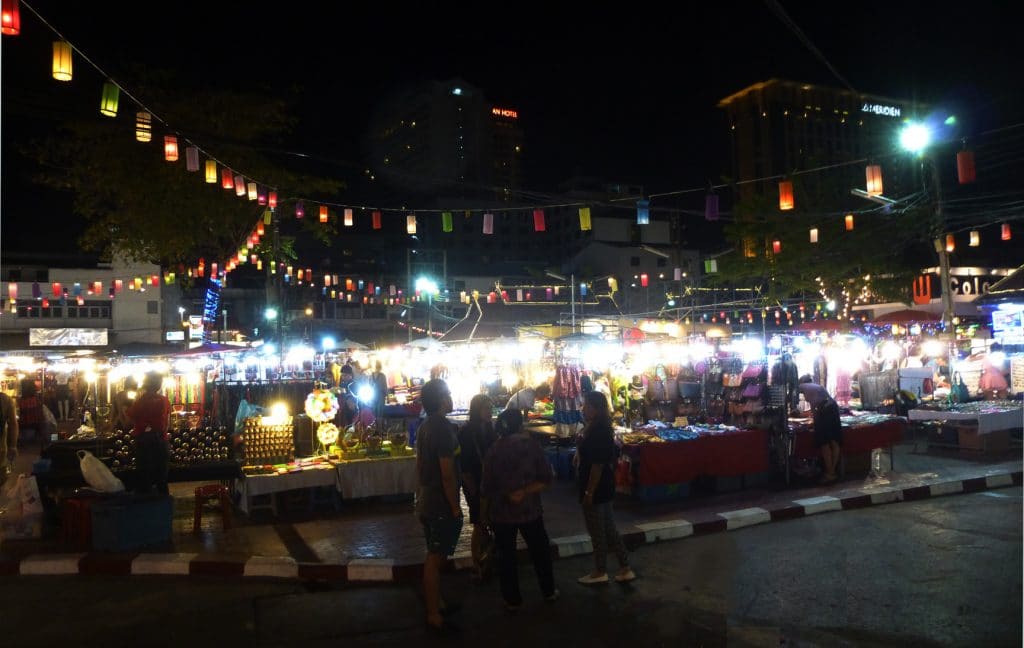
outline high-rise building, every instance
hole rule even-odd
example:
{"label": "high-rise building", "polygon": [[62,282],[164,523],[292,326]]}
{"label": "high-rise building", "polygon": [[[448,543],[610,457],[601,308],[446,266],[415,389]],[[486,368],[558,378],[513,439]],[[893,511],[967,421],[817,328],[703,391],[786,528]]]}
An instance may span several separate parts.
{"label": "high-rise building", "polygon": [[[766,181],[739,185],[737,198],[744,199],[756,194],[771,195],[777,191],[777,178],[796,171],[889,155],[895,151],[899,128],[906,119],[916,117],[925,106],[913,101],[857,93],[847,90],[777,79],[772,79],[751,85],[719,101],[718,106],[725,111],[731,138],[731,177],[736,181],[764,178],[774,178]],[[861,187],[865,180],[864,166],[851,165],[837,168],[835,175],[850,183],[850,187]]]}
{"label": "high-rise building", "polygon": [[457,79],[422,83],[405,88],[382,101],[372,119],[368,134],[367,149],[371,172],[398,190],[412,194],[441,194],[466,198],[511,200],[522,181],[523,132],[515,108],[496,105],[486,99],[481,90]]}

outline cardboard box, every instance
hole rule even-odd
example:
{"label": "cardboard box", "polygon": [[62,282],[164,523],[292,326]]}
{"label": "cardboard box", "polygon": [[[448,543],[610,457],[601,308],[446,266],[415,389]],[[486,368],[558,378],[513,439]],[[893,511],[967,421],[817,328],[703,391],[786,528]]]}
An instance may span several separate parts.
{"label": "cardboard box", "polygon": [[983,452],[988,453],[1006,451],[1009,447],[1009,430],[994,431],[986,434],[979,434],[976,426],[960,426],[958,430],[958,439],[961,452],[968,452],[972,453]]}

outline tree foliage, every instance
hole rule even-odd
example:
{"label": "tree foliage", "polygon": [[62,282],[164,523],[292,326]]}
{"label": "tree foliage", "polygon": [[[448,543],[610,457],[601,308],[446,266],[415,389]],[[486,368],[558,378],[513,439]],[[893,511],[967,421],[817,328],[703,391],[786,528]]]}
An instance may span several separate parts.
{"label": "tree foliage", "polygon": [[[931,207],[927,202],[915,203],[913,196],[906,202],[887,208],[861,200],[858,206],[843,197],[849,194],[849,187],[842,188],[842,180],[812,174],[794,179],[795,210],[779,211],[777,195],[755,195],[736,204],[733,221],[725,226],[725,234],[733,250],[718,260],[718,274],[708,276],[708,284],[758,286],[769,303],[794,298],[826,298],[850,303],[868,292],[876,299],[909,301],[911,283],[923,264],[930,261]],[[853,214],[853,230],[846,230],[845,216]],[[817,228],[818,243],[811,242],[810,231]],[[774,251],[775,240],[781,246],[779,252]]]}
{"label": "tree foliage", "polygon": [[[343,181],[298,170],[274,151],[280,151],[295,123],[287,103],[278,97],[222,89],[190,94],[165,78],[151,78],[138,94],[178,133],[179,161],[171,163],[164,160],[163,139],[169,129],[154,118],[152,142],[139,143],[134,136],[137,107],[123,96],[117,118],[88,115],[65,122],[49,139],[33,143],[25,153],[39,161],[46,171],[38,178],[43,184],[72,192],[74,212],[88,222],[80,246],[110,257],[115,251],[130,259],[154,262],[162,265],[189,264],[202,257],[212,260],[228,258],[239,249],[266,208],[221,187],[222,162],[231,165],[232,173],[278,188],[278,208],[289,208],[295,196],[334,196],[344,185]],[[200,171],[186,172],[186,139],[197,142],[207,154],[200,153]],[[218,182],[206,184],[204,169],[209,154],[218,160]],[[329,228],[308,226],[308,230],[328,243]]]}

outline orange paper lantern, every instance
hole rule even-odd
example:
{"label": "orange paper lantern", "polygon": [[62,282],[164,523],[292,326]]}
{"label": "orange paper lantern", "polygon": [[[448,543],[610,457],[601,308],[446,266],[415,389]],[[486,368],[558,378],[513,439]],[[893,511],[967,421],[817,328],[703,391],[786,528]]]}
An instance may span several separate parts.
{"label": "orange paper lantern", "polygon": [[866,168],[866,191],[869,196],[881,195],[883,191],[882,175],[880,165],[868,165]]}
{"label": "orange paper lantern", "polygon": [[178,160],[179,156],[177,136],[167,135],[164,139],[165,160],[169,162],[174,162]]}
{"label": "orange paper lantern", "polygon": [[853,214],[847,214],[845,217],[845,227],[846,231],[854,231],[854,218]]}
{"label": "orange paper lantern", "polygon": [[781,181],[779,184],[779,210],[790,210],[794,209],[794,202],[793,185],[791,181]]}
{"label": "orange paper lantern", "polygon": [[329,215],[328,207],[322,204],[319,208],[319,223],[327,223]]}
{"label": "orange paper lantern", "polygon": [[975,181],[976,177],[975,168],[974,152],[965,150],[957,153],[957,163],[958,179],[960,184],[967,184]]}

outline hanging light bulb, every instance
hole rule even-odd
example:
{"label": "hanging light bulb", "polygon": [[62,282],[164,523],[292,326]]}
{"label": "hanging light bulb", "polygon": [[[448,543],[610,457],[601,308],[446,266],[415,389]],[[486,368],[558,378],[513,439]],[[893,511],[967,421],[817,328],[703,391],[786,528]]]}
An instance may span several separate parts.
{"label": "hanging light bulb", "polygon": [[71,44],[66,41],[55,41],[53,44],[53,53],[52,70],[53,78],[59,81],[68,81],[72,80],[72,49]]}
{"label": "hanging light bulb", "polygon": [[136,128],[135,132],[137,141],[142,142],[150,142],[152,137],[152,124],[151,126],[152,117],[150,113],[145,111],[138,111],[136,117]]}

